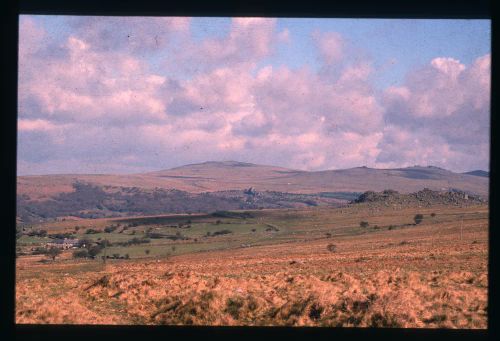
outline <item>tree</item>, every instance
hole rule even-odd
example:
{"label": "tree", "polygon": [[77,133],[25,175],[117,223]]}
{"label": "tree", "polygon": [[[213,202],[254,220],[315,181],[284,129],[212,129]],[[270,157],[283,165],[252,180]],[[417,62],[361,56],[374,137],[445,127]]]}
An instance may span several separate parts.
{"label": "tree", "polygon": [[102,251],[102,246],[98,245],[92,245],[88,250],[88,252],[89,256],[94,257]]}
{"label": "tree", "polygon": [[46,254],[53,259],[54,262],[55,260],[55,258],[59,255],[61,254],[61,250],[59,248],[53,247],[49,249]]}
{"label": "tree", "polygon": [[81,239],[80,239],[77,245],[79,247],[84,247],[89,250],[92,245],[92,240],[85,238]]}
{"label": "tree", "polygon": [[73,252],[73,258],[87,258],[89,255],[87,250],[85,249],[81,249],[83,250],[77,250]]}
{"label": "tree", "polygon": [[414,218],[415,224],[420,224],[423,220],[423,215],[421,214],[416,214]]}

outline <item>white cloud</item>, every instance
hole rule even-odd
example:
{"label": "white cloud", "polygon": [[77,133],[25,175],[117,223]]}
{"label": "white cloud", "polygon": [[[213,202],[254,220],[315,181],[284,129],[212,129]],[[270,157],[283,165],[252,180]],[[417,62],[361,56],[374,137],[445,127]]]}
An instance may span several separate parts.
{"label": "white cloud", "polygon": [[[374,67],[368,58],[352,58],[340,33],[316,31],[314,38],[323,63],[317,72],[306,66],[296,69],[283,65],[264,65],[277,44],[294,41],[287,29],[277,33],[276,20],[263,18],[234,18],[226,36],[197,42],[189,36],[189,21],[182,18],[149,21],[137,20],[124,21],[122,30],[112,29],[122,20],[116,19],[79,18],[72,23],[74,28],[62,44],[51,40],[33,20],[21,20],[19,96],[19,168],[24,173],[46,171],[57,167],[66,172],[81,163],[87,165],[79,168],[101,172],[151,170],[210,160],[232,159],[312,170],[353,167],[363,165],[374,167],[431,164],[454,169],[486,168],[488,159],[490,55],[483,56],[470,65],[465,65],[452,58],[442,57],[432,59],[425,67],[410,72],[405,83],[387,88],[380,96],[373,87]],[[156,61],[168,58],[168,65],[181,69],[189,65],[198,69],[176,78],[161,67],[153,68],[147,53],[157,54]],[[158,43],[148,35],[156,30],[161,33]]]}

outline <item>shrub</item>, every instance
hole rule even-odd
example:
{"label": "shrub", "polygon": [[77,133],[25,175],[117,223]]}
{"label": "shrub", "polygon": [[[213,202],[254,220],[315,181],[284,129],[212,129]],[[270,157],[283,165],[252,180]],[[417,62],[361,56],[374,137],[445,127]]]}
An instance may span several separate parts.
{"label": "shrub", "polygon": [[87,250],[85,249],[81,249],[83,250],[77,250],[73,252],[73,258],[87,258],[89,255]]}
{"label": "shrub", "polygon": [[146,234],[149,238],[156,239],[160,239],[164,237],[162,234],[154,232],[147,232]]}
{"label": "shrub", "polygon": [[331,252],[335,252],[337,247],[336,246],[335,244],[328,244],[327,246],[327,250]]}
{"label": "shrub", "polygon": [[94,229],[90,228],[86,230],[85,234],[96,234],[100,232]]}
{"label": "shrub", "polygon": [[431,217],[435,217],[436,215],[437,214],[433,212],[432,214],[431,212]]}
{"label": "shrub", "polygon": [[256,232],[256,229],[254,228],[250,230],[253,232]]}
{"label": "shrub", "polygon": [[252,311],[256,310],[258,306],[258,304],[254,297],[249,295],[247,305],[249,310]]}
{"label": "shrub", "polygon": [[333,235],[332,234],[328,232],[324,234],[327,236],[325,237],[329,238]]}
{"label": "shrub", "polygon": [[150,249],[147,249],[144,251],[146,255],[149,255],[150,253]]}
{"label": "shrub", "polygon": [[48,237],[52,239],[57,239],[74,238],[74,235],[71,233],[58,233],[54,234],[49,234]]}
{"label": "shrub", "polygon": [[84,247],[84,246],[88,249],[92,245],[92,241],[89,239],[87,239],[83,238],[85,239],[80,239],[77,244],[77,247]]}
{"label": "shrub", "polygon": [[100,245],[92,245],[88,250],[88,252],[89,256],[94,257],[102,251],[103,247]]}
{"label": "shrub", "polygon": [[225,230],[216,231],[212,233],[212,236],[222,235],[227,234],[234,233],[230,230],[224,229]]}
{"label": "shrub", "polygon": [[104,230],[105,233],[110,233],[116,230],[117,227],[115,226],[107,226],[109,227],[105,227]]}
{"label": "shrub", "polygon": [[239,318],[239,311],[240,309],[243,305],[243,301],[239,298],[229,298],[226,302],[226,307],[225,312],[229,314],[236,320]]}
{"label": "shrub", "polygon": [[49,249],[46,254],[54,260],[55,260],[56,257],[62,253],[62,252],[59,248],[53,247]]}
{"label": "shrub", "polygon": [[126,254],[125,255],[125,259],[129,259],[130,258],[128,253]]}
{"label": "shrub", "polygon": [[278,232],[279,230],[280,229],[276,226],[271,224],[266,224],[266,226],[268,226],[265,231],[273,231]]}
{"label": "shrub", "polygon": [[361,221],[360,223],[360,227],[365,228],[369,226],[369,223],[366,221]]}
{"label": "shrub", "polygon": [[316,320],[320,319],[322,313],[324,309],[324,308],[317,303],[313,303],[310,308],[309,315],[310,319],[312,320]]}
{"label": "shrub", "polygon": [[47,231],[45,230],[36,230],[34,231],[30,231],[28,234],[28,236],[46,237],[47,235]]}
{"label": "shrub", "polygon": [[416,214],[414,217],[415,224],[420,224],[423,220],[423,215],[421,214]]}

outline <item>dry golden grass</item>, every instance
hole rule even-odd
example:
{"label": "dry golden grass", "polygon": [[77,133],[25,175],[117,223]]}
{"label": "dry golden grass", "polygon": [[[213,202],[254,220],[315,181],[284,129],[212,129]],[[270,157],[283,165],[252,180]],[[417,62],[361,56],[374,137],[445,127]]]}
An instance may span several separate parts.
{"label": "dry golden grass", "polygon": [[[17,263],[16,323],[130,324],[241,325],[271,325],[369,327],[487,328],[487,279],[488,223],[485,217],[465,220],[460,238],[460,220],[418,225],[402,229],[372,231],[366,234],[309,240],[239,249],[190,254],[164,259],[151,259],[144,261],[121,261],[104,265],[96,261],[62,260],[42,265],[33,257],[21,257]],[[438,217],[455,212],[458,208],[441,208],[436,211]],[[355,214],[338,208],[333,214]],[[465,210],[486,212],[487,206]],[[331,253],[326,247],[334,243],[337,249]],[[361,220],[363,213],[362,209],[355,218]],[[393,215],[395,211],[387,209],[387,216]],[[380,218],[385,212],[378,212]]]}

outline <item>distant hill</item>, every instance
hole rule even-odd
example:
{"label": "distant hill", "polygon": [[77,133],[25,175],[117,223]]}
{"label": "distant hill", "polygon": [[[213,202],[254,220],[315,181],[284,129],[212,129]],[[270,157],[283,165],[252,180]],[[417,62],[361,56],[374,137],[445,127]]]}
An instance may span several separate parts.
{"label": "distant hill", "polygon": [[424,188],[435,190],[443,190],[456,189],[484,196],[488,194],[488,179],[482,176],[457,173],[435,167],[413,167],[393,169],[377,169],[362,167],[338,170],[314,171],[302,171],[273,166],[261,165],[232,161],[224,162],[208,162],[183,166],[161,171],[137,174],[117,175],[110,174],[94,175],[59,175],[19,176],[17,182],[18,195],[26,195],[33,199],[45,200],[60,193],[75,191],[72,186],[76,182],[83,182],[102,187],[135,187],[145,190],[164,189],[168,190],[173,189],[194,193],[198,193],[231,190],[241,190],[252,187],[260,191],[274,191],[294,193],[344,192],[381,191],[391,189],[404,193],[416,192]]}
{"label": "distant hill", "polygon": [[149,213],[192,212],[203,212],[215,209],[234,209],[269,208],[325,205],[334,205],[351,200],[366,191],[380,192],[389,189],[404,193],[416,192],[426,188],[436,191],[461,191],[487,198],[489,179],[483,176],[456,173],[436,167],[413,167],[393,169],[375,169],[364,167],[339,170],[305,171],[233,161],[193,164],[155,172],[123,175],[104,174],[98,175],[59,175],[21,176],[17,177],[18,211],[30,219],[48,218],[56,216],[73,215],[88,217]]}
{"label": "distant hill", "polygon": [[473,170],[475,171],[471,171],[463,173],[464,174],[476,176],[485,177],[489,177],[489,172],[481,170]]}

